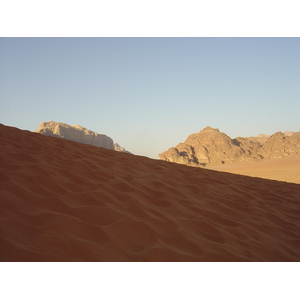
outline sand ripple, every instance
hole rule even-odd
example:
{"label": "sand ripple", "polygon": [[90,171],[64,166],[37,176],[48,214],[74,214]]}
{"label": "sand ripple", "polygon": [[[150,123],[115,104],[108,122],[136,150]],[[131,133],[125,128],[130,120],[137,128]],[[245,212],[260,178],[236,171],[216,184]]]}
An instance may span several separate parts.
{"label": "sand ripple", "polygon": [[0,178],[1,182],[0,199],[0,261],[300,261],[300,185],[189,167],[146,158],[45,136],[0,125]]}

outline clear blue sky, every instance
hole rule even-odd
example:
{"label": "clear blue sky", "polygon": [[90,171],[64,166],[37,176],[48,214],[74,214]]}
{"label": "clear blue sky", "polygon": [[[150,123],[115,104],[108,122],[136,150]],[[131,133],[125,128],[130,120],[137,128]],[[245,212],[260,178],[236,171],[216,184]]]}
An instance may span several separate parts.
{"label": "clear blue sky", "polygon": [[51,120],[71,124],[79,124],[91,130],[108,135],[122,146],[135,154],[157,158],[158,154],[185,140],[189,134],[197,132],[207,126],[218,128],[233,138],[239,136],[253,136],[261,133],[272,134],[278,131],[300,131],[300,38],[0,38],[0,123],[32,131],[36,130],[41,122]]}

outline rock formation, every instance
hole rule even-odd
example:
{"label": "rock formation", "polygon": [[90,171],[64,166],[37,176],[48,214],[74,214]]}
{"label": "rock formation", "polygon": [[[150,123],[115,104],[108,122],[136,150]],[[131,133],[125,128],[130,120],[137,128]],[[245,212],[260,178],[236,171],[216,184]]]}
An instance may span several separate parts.
{"label": "rock formation", "polygon": [[69,125],[64,123],[58,122],[50,121],[48,122],[42,122],[36,132],[40,133],[44,135],[51,136],[82,143],[113,150],[130,153],[116,143],[109,137],[103,134],[99,134],[79,125]]}
{"label": "rock formation", "polygon": [[182,164],[199,167],[199,166],[214,165],[236,162],[247,161],[256,161],[266,159],[300,156],[300,132],[292,133],[291,135],[287,135],[279,131],[271,136],[261,134],[256,137],[248,137],[250,138],[239,137],[232,139],[226,134],[208,126],[199,132],[188,136],[185,142],[173,147],[159,155],[159,159]]}
{"label": "rock formation", "polygon": [[268,138],[268,139],[263,145],[261,150],[261,154],[264,158],[269,159],[278,158],[291,157],[295,157],[300,156],[300,132],[296,132],[291,135],[285,135],[287,134],[281,132],[277,132]]}

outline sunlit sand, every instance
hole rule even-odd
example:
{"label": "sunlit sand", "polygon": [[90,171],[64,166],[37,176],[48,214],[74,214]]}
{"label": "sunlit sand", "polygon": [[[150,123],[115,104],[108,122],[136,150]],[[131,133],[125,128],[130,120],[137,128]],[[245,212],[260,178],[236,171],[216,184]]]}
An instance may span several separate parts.
{"label": "sunlit sand", "polygon": [[214,170],[218,170],[238,174],[269,179],[283,181],[300,184],[300,157],[293,157],[291,158],[276,159],[270,160],[262,161],[254,163],[235,163],[209,167],[207,168]]}

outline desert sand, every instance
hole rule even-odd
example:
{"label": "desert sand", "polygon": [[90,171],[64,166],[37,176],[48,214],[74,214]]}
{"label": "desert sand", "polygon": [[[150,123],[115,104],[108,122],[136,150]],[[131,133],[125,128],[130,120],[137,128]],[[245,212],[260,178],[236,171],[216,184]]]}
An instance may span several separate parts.
{"label": "desert sand", "polygon": [[263,178],[288,182],[300,184],[300,157],[291,157],[289,158],[275,159],[256,162],[248,162],[232,163],[215,166],[207,167],[209,169],[213,170],[217,170],[237,174]]}
{"label": "desert sand", "polygon": [[47,136],[0,125],[0,174],[1,178],[0,211],[0,261],[7,261],[271,261],[300,261],[300,185],[186,166],[124,153]]}

